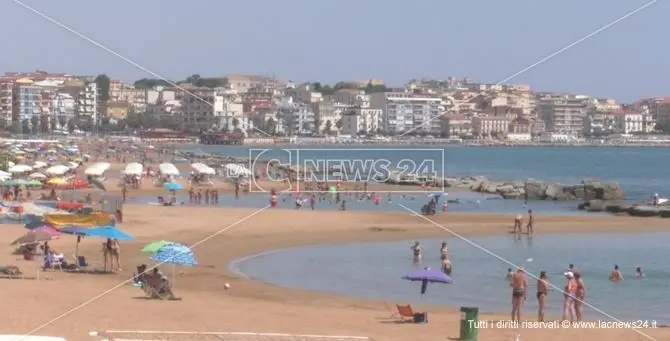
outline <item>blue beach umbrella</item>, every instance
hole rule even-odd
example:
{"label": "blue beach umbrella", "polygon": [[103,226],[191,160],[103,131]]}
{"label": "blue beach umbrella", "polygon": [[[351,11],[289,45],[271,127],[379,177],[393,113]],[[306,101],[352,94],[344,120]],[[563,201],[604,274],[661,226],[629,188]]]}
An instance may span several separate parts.
{"label": "blue beach umbrella", "polygon": [[401,278],[412,281],[422,281],[421,293],[423,296],[426,292],[428,283],[436,283],[451,284],[455,282],[451,277],[440,271],[432,270],[426,267],[427,268],[413,270],[405,276]]}
{"label": "blue beach umbrella", "polygon": [[196,266],[198,264],[193,252],[191,249],[184,245],[175,243],[176,244],[168,244],[161,248],[156,253],[152,255],[151,259],[159,263],[164,263],[183,266],[192,267]]}
{"label": "blue beach umbrella", "polygon": [[101,226],[88,229],[84,231],[84,235],[89,237],[93,237],[106,238],[120,240],[133,240],[134,238],[133,236],[127,233],[115,226],[108,225],[106,226]]}
{"label": "blue beach umbrella", "polygon": [[170,182],[164,184],[164,188],[169,191],[172,191],[183,190],[183,186],[180,184],[176,182]]}

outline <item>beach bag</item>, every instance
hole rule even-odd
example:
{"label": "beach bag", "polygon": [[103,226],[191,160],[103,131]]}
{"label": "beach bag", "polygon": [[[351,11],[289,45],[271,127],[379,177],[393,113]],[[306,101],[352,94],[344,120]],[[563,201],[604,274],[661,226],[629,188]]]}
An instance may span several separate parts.
{"label": "beach bag", "polygon": [[423,312],[419,313],[415,313],[413,316],[413,322],[416,323],[428,323],[427,313],[426,312]]}

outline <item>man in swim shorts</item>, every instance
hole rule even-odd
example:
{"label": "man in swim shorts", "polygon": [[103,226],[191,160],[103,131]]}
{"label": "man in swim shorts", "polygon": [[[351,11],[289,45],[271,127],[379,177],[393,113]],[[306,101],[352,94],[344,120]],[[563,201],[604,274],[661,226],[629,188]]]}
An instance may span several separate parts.
{"label": "man in swim shorts", "polygon": [[527,297],[527,279],[525,275],[523,267],[520,267],[512,277],[511,283],[512,289],[512,311],[511,313],[512,321],[521,321],[521,316],[524,302]]}
{"label": "man in swim shorts", "polygon": [[514,233],[521,233],[522,231],[523,217],[521,214],[517,214],[514,220]]}

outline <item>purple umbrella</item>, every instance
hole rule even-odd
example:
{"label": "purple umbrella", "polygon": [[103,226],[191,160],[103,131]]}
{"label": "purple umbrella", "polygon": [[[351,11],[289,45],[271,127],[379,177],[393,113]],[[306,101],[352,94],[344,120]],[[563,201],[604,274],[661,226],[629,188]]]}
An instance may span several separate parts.
{"label": "purple umbrella", "polygon": [[422,269],[416,269],[412,271],[405,276],[401,278],[412,281],[422,281],[421,293],[422,295],[426,293],[427,286],[429,282],[434,283],[452,284],[454,281],[452,278],[440,271],[436,271],[426,267]]}

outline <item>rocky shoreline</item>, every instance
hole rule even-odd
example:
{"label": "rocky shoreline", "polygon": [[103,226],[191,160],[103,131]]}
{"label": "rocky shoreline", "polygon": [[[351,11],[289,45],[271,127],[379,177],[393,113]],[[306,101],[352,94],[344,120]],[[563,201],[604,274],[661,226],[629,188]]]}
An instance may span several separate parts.
{"label": "rocky shoreline", "polygon": [[[564,201],[581,200],[587,201],[591,200],[618,201],[625,200],[626,196],[617,183],[597,180],[583,180],[581,184],[569,185],[532,179],[511,181],[500,181],[490,180],[482,176],[476,177],[469,176],[465,177],[451,177],[434,179],[431,184],[436,187],[467,189],[474,192],[499,195],[505,199],[544,200]],[[407,184],[416,185],[422,183],[418,180],[399,179],[391,177],[388,182],[392,184]]]}
{"label": "rocky shoreline", "polygon": [[670,205],[662,205],[656,206],[645,203],[634,204],[622,202],[597,200],[590,200],[578,205],[578,209],[587,211],[588,212],[608,212],[613,214],[626,215],[637,217],[653,217],[670,218]]}

